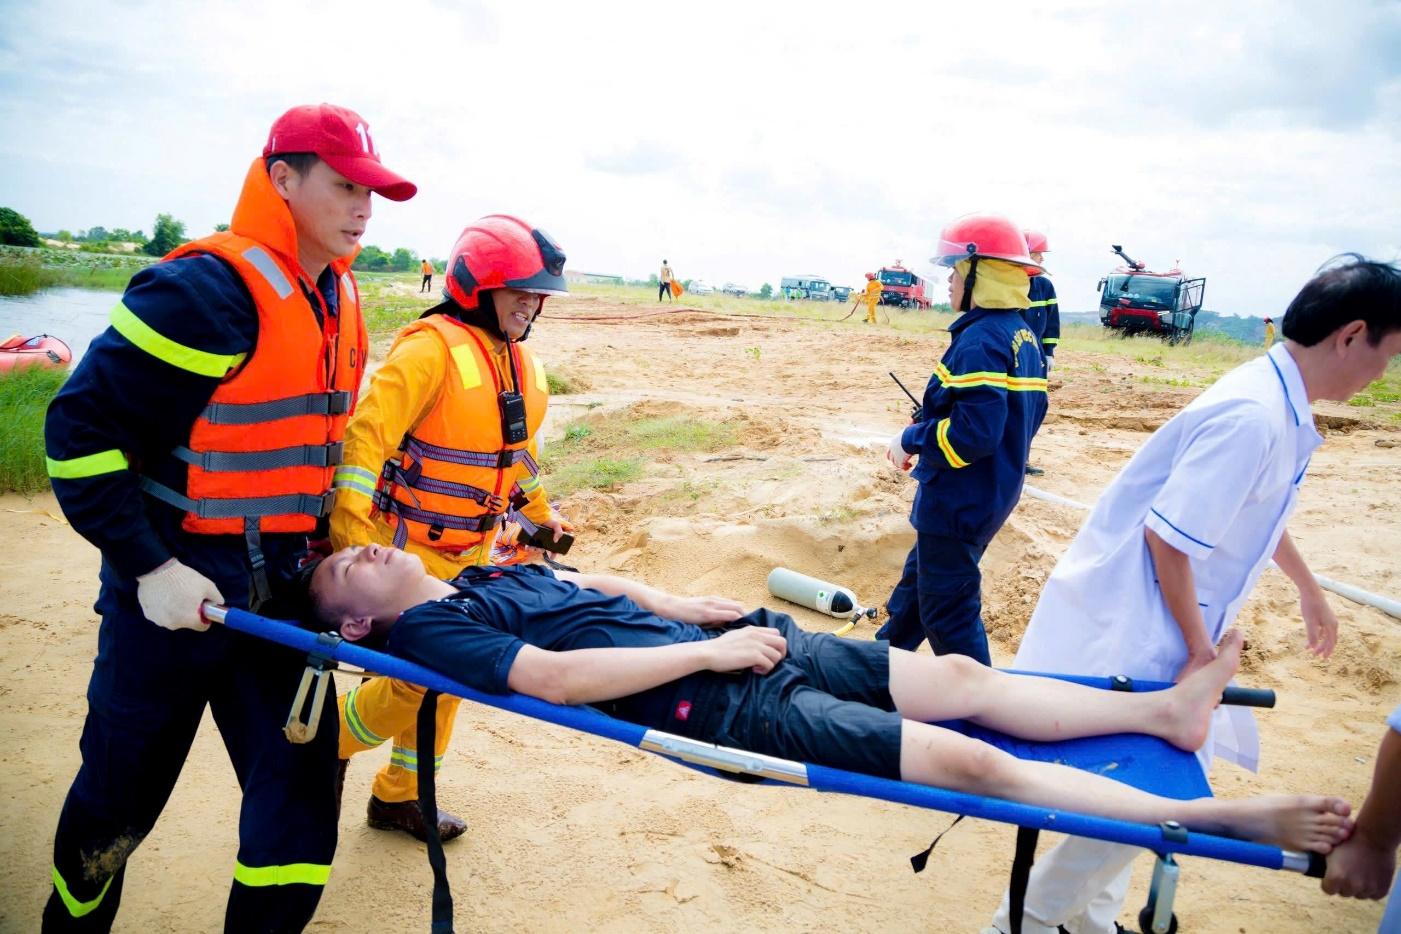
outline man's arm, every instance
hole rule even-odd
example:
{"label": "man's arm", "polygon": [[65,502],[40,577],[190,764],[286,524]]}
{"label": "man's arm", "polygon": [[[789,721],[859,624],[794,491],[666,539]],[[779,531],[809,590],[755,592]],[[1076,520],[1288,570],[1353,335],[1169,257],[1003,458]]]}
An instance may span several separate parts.
{"label": "man's arm", "polygon": [[1054,287],[1050,280],[1046,279],[1045,287],[1049,293],[1045,296],[1045,326],[1041,340],[1043,353],[1046,358],[1049,370],[1056,349],[1060,340],[1060,324],[1058,302]]}
{"label": "man's arm", "polygon": [[1197,598],[1194,577],[1189,556],[1173,547],[1150,528],[1145,528],[1144,534],[1153,562],[1161,593],[1170,613],[1180,629],[1188,651],[1188,661],[1176,677],[1180,680],[1217,657],[1215,647],[1209,637]]}
{"label": "man's arm", "polygon": [[1323,592],[1287,530],[1283,533],[1272,559],[1295,585],[1299,593],[1301,612],[1306,628],[1309,649],[1318,657],[1326,658],[1331,655],[1336,643],[1339,624]]}
{"label": "man's arm", "polygon": [[559,704],[587,704],[630,696],[701,671],[734,671],[749,669],[764,675],[786,655],[786,641],[776,629],[748,625],[708,640],[651,647],[583,649],[558,652],[522,645],[510,668],[506,684],[513,691]]}
{"label": "man's arm", "polygon": [[[1401,845],[1401,735],[1395,728],[1387,730],[1379,748],[1371,787],[1356,820],[1352,836],[1329,854],[1326,874],[1321,885],[1324,893],[1366,899],[1385,898],[1395,872],[1397,847]],[[1401,724],[1401,710],[1392,718]]]}
{"label": "man's arm", "polygon": [[625,596],[645,610],[665,618],[703,625],[718,625],[738,619],[743,615],[743,606],[735,601],[715,596],[683,598],[631,579],[612,575],[590,574],[558,570],[554,572],[558,579],[573,582],[577,587],[592,589],[613,596]]}
{"label": "man's arm", "polygon": [[368,544],[374,537],[373,496],[385,460],[397,450],[405,434],[421,421],[437,398],[448,365],[440,343],[432,333],[420,332],[403,339],[372,377],[368,392],[360,399],[346,429],[343,462],[335,471],[336,500],[329,524],[333,549]]}

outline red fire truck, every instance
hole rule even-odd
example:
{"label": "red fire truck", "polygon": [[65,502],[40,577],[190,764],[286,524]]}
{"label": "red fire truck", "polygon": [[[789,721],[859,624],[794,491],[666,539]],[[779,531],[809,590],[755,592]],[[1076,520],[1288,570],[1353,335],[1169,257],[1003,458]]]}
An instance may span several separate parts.
{"label": "red fire truck", "polygon": [[1188,343],[1192,337],[1196,315],[1202,308],[1205,278],[1189,278],[1179,267],[1160,272],[1147,271],[1145,264],[1132,260],[1119,245],[1114,245],[1111,250],[1126,262],[1099,281],[1101,322],[1106,327],[1120,331],[1124,337],[1139,333],[1151,333],[1165,338],[1169,344]]}
{"label": "red fire truck", "polygon": [[931,303],[926,293],[928,282],[902,266],[898,259],[894,265],[883,267],[879,270],[878,278],[882,285],[881,304],[907,309],[914,308],[922,309],[929,308]]}

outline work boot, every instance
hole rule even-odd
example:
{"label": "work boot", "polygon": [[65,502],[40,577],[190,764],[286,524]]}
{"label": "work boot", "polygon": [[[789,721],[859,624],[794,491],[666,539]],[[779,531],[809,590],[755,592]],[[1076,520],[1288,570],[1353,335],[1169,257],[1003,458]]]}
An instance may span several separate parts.
{"label": "work boot", "polygon": [[1045,473],[1044,469],[1027,464],[1024,471],[1026,476],[1041,476]]}
{"label": "work boot", "polygon": [[[367,822],[373,828],[383,830],[401,830],[426,843],[427,832],[418,803],[414,801],[396,802],[386,802],[372,795],[367,806]],[[438,831],[441,841],[446,842],[464,834],[468,827],[463,820],[439,808],[438,813]]]}

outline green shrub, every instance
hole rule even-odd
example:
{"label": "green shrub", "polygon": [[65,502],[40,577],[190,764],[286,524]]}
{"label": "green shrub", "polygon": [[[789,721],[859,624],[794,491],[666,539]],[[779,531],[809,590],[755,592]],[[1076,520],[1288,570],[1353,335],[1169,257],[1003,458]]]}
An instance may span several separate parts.
{"label": "green shrub", "polygon": [[0,447],[0,490],[31,494],[47,489],[49,484],[45,463],[43,424],[47,406],[67,378],[67,371],[31,365],[0,374],[0,433],[6,440]]}

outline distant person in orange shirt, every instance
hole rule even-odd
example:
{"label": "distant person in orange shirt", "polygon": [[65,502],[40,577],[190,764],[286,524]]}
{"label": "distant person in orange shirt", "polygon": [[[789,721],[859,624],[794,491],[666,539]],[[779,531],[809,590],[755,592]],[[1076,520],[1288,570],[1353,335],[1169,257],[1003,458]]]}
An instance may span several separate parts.
{"label": "distant person in orange shirt", "polygon": [[431,292],[432,284],[432,280],[434,269],[432,264],[426,257],[421,263],[422,282],[420,292]]}

